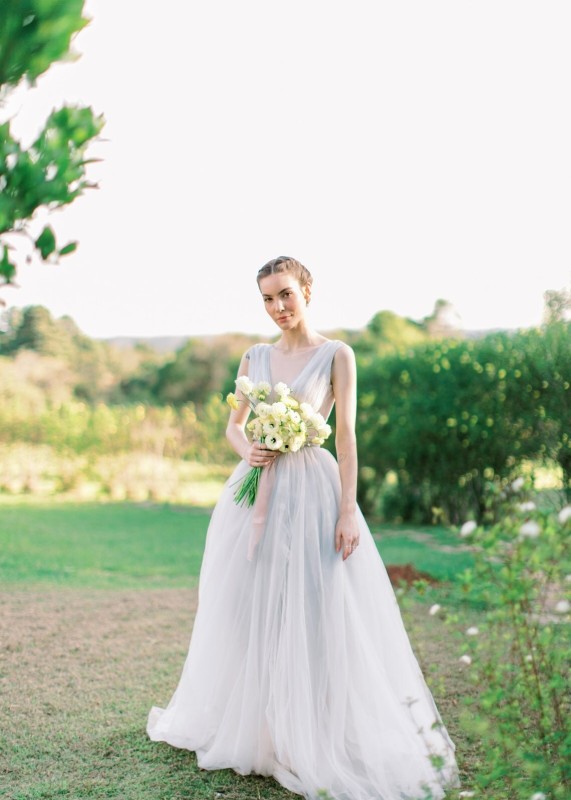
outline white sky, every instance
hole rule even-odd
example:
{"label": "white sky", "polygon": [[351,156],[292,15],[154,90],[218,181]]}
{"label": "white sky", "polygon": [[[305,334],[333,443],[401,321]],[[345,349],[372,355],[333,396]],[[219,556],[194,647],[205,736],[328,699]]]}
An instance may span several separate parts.
{"label": "white sky", "polygon": [[254,279],[259,266],[282,253],[299,258],[314,274],[312,321],[317,330],[364,326],[377,310],[390,309],[418,320],[431,312],[437,297],[454,303],[466,328],[529,326],[540,323],[544,291],[571,285],[571,3],[556,2],[436,0],[413,2],[293,0],[163,0],[160,4],[129,0],[87,0],[92,23],[75,39],[80,61],[52,68],[33,91],[17,92],[7,108],[15,131],[29,142],[51,109],[66,101],[88,104],[106,116],[105,138],[89,152],[105,159],[89,173],[101,186],[50,219],[62,243],[78,238],[81,247],[58,266],[32,265],[21,270],[19,288],[1,292],[9,304],[45,304],[56,315],[69,314],[92,336],[194,334],[239,331],[277,333],[264,311]]}

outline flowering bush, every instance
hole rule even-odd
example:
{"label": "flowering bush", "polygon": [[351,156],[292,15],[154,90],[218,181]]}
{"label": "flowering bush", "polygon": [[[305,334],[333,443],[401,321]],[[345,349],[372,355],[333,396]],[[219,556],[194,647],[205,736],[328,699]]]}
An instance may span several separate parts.
{"label": "flowering bush", "polygon": [[[519,496],[525,486],[523,479],[517,479],[501,496],[500,521],[486,530],[469,521],[462,528],[463,539],[474,547],[475,565],[460,576],[463,590],[474,608],[479,602],[484,609],[476,625],[463,625],[461,653],[459,657],[476,689],[475,695],[466,699],[462,720],[467,733],[481,744],[482,762],[474,780],[478,787],[477,796],[497,800],[526,800],[539,796],[557,800],[570,797],[571,788],[571,640],[569,628],[571,620],[571,506],[566,506],[557,513],[538,510],[533,502]],[[458,622],[458,615],[450,615],[449,619]]]}

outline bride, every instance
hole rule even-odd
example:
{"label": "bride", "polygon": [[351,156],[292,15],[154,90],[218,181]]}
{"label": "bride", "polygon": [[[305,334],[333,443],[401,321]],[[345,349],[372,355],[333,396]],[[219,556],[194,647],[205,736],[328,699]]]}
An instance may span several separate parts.
{"label": "bride", "polygon": [[[146,729],[151,739],[196,752],[198,766],[207,769],[233,768],[237,773],[272,776],[289,790],[312,800],[327,794],[334,800],[411,800],[444,797],[447,788],[459,786],[455,750],[411,648],[392,587],[370,531],[356,502],[357,456],[355,435],[356,371],[353,350],[341,341],[327,339],[309,327],[307,307],[311,298],[312,276],[297,260],[283,256],[267,263],[256,276],[265,308],[282,333],[276,344],[255,344],[243,356],[237,373],[255,382],[286,383],[298,401],[308,403],[326,418],[336,403],[335,459],[324,447],[312,446],[284,454],[247,439],[245,429],[250,407],[244,402],[230,412],[226,438],[241,459],[226,485],[211,517],[200,574],[198,607],[188,654],[177,688],[166,708],[152,707]],[[253,507],[235,503],[236,486],[252,467],[263,467],[263,480]]]}

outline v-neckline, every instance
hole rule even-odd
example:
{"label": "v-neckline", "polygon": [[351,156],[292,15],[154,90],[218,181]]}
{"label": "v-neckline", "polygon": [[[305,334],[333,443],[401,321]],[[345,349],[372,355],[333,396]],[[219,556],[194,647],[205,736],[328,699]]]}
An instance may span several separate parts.
{"label": "v-neckline", "polygon": [[[327,345],[333,342],[335,340],[327,340],[314,348],[314,351],[301,369],[295,377],[294,380],[287,384],[290,389],[295,392],[297,384],[304,372],[312,361],[319,351]],[[267,369],[269,381],[273,391],[274,385],[271,367],[271,352],[275,345],[273,344],[268,344],[266,349],[267,355]]]}

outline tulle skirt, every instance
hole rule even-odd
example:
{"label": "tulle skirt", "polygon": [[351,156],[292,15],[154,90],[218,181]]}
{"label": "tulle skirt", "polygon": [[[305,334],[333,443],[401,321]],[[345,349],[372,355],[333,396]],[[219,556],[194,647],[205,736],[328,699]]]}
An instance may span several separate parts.
{"label": "tulle skirt", "polygon": [[387,573],[363,516],[359,510],[360,545],[346,561],[335,551],[334,538],[341,492],[338,464],[329,452],[320,448],[307,448],[277,460],[265,527],[251,560],[247,559],[254,509],[235,505],[233,497],[236,484],[250,468],[242,461],[229,480],[214,511],[208,531],[199,584],[199,603],[187,658],[176,690],[166,709],[152,708],[147,728],[150,738],[196,752],[198,764],[205,769],[233,768],[237,773],[272,776],[293,792],[312,800],[324,789],[335,800],[401,800],[423,797],[429,787],[434,798],[444,797],[445,787],[459,785],[453,744],[443,724],[410,645]]}

